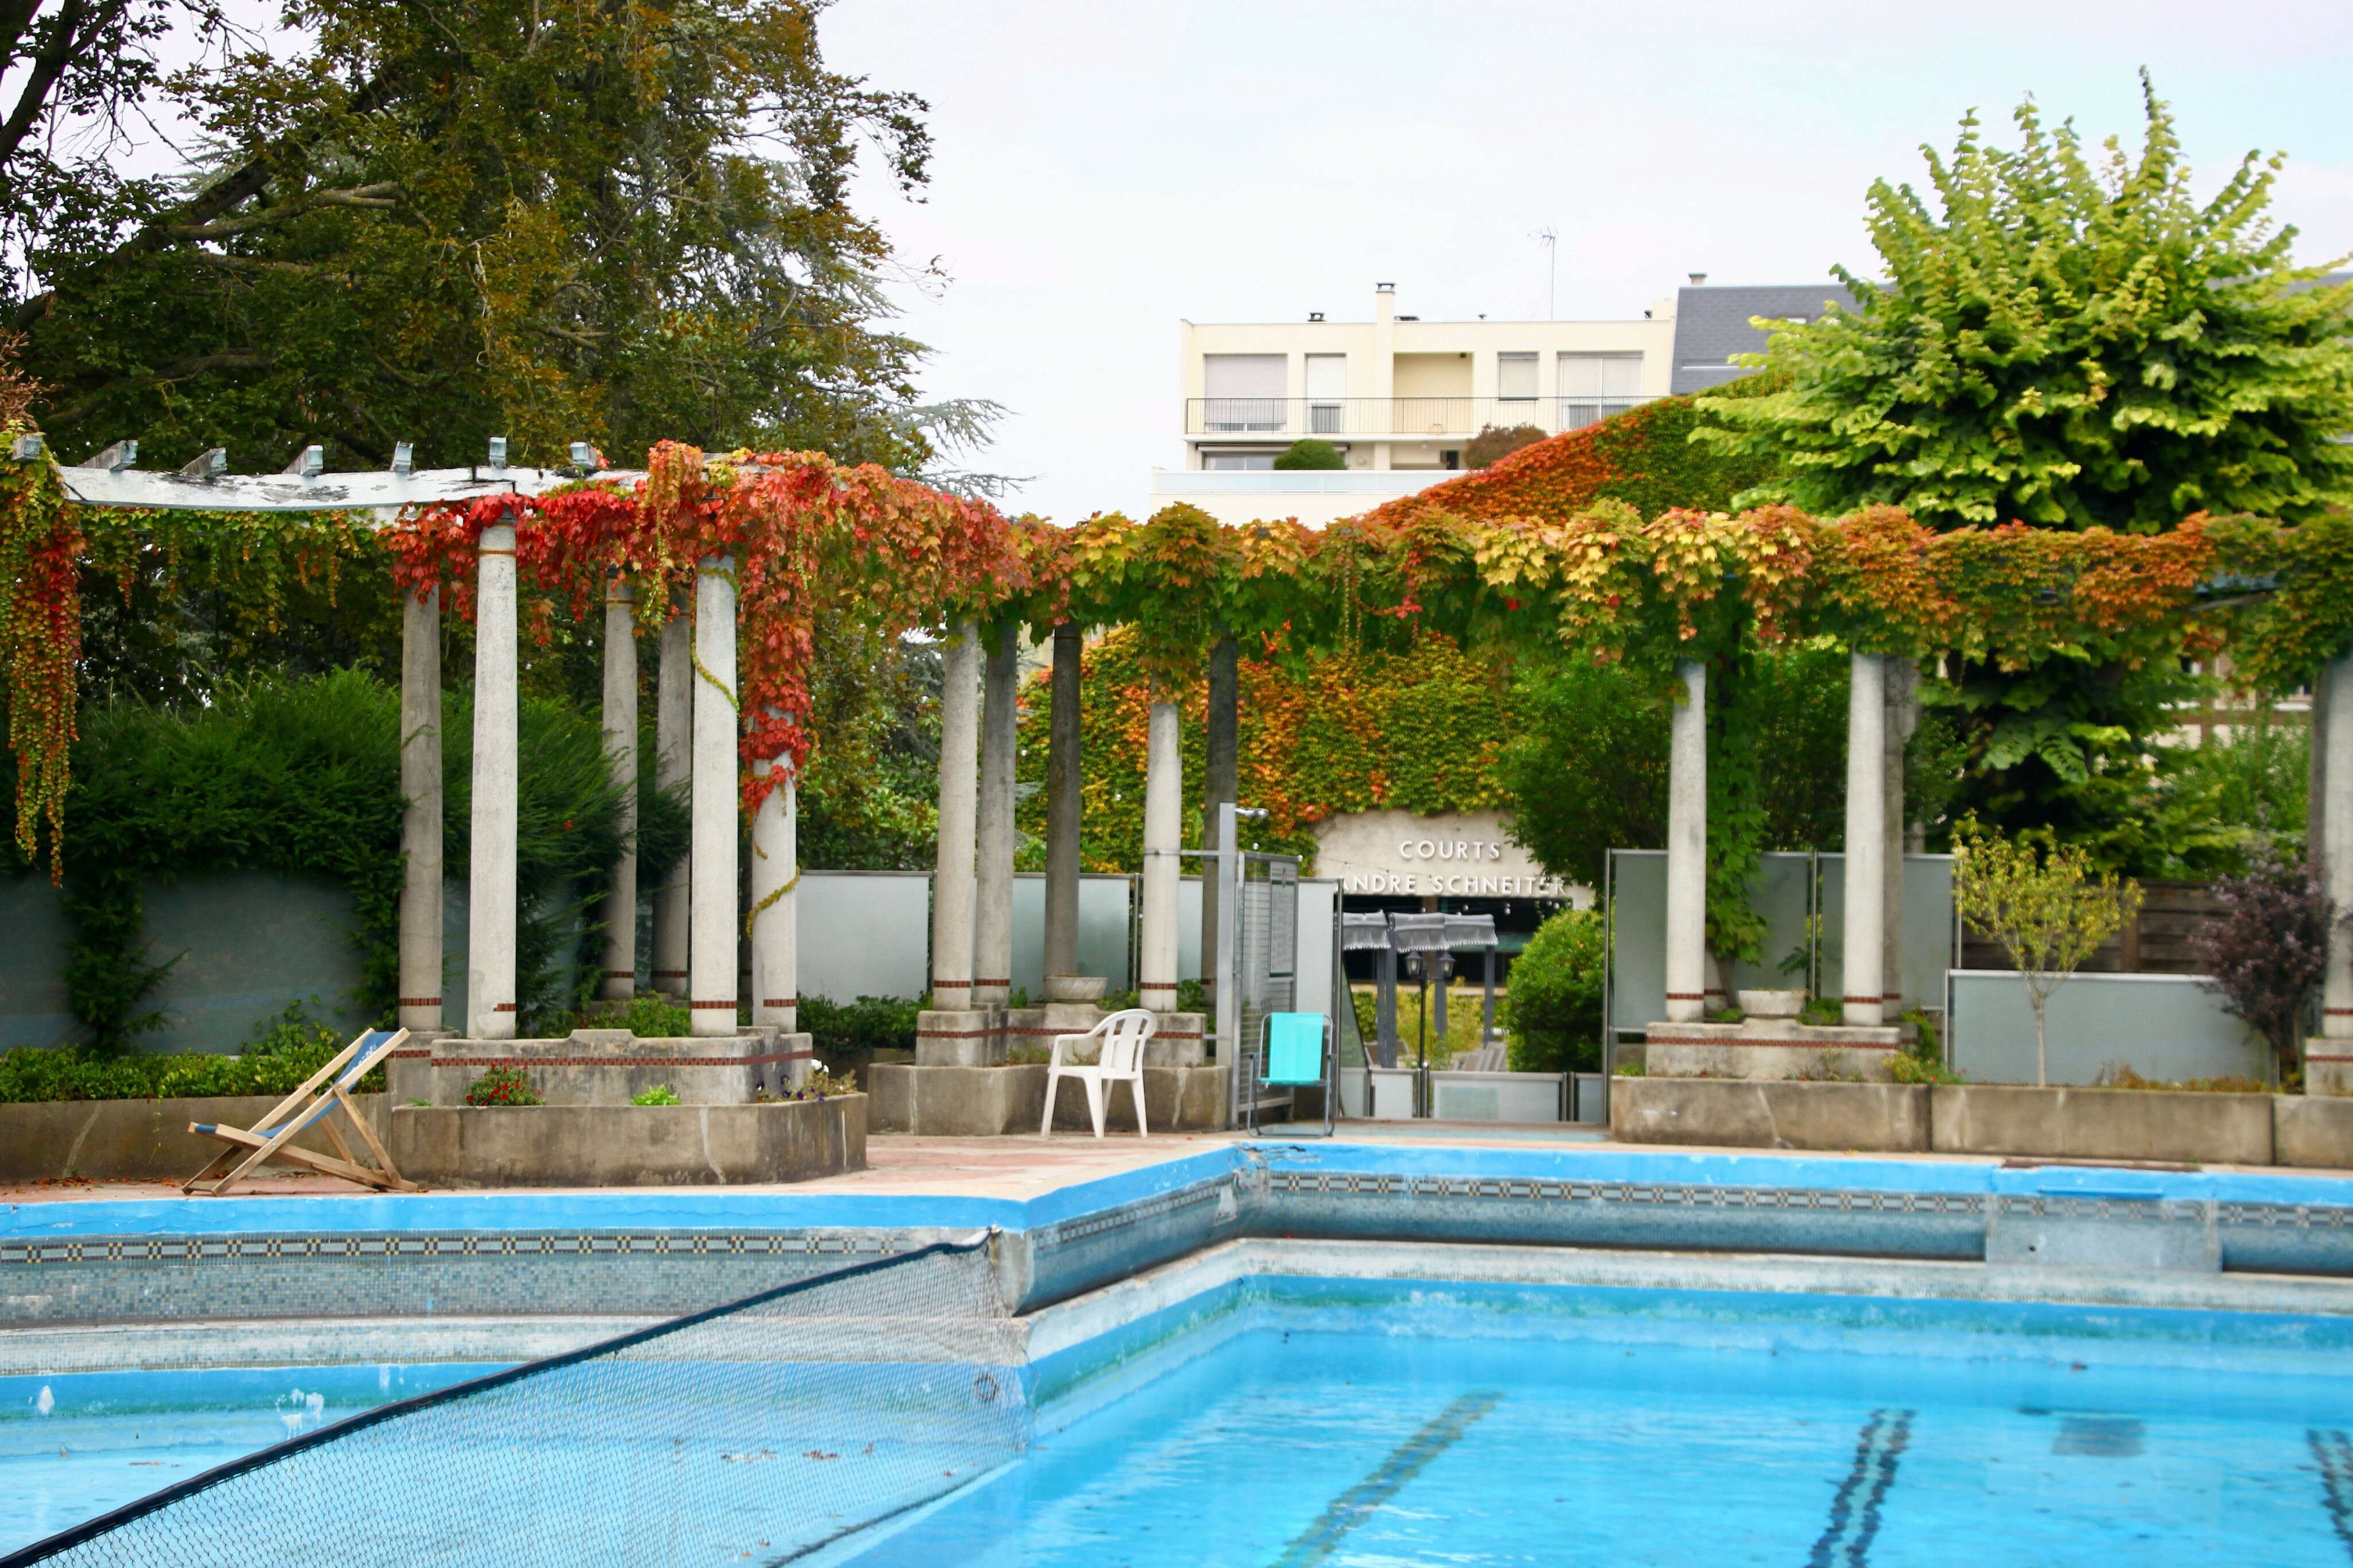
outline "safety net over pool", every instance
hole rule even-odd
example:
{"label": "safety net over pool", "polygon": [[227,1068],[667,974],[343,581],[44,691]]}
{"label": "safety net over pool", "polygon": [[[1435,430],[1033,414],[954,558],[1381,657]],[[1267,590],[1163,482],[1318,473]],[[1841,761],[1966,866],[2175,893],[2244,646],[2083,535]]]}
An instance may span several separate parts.
{"label": "safety net over pool", "polygon": [[2353,1329],[2341,1316],[1819,1294],[1358,1278],[1286,1271],[1274,1247],[1245,1275],[1166,1292],[1133,1312],[1069,1302],[1057,1331],[1005,1313],[982,1241],[862,1265],[578,1352],[390,1404],[227,1465],[3,1560],[21,1563],[680,1564],[1041,1565],[1771,1564],[2343,1564],[2353,1559]]}

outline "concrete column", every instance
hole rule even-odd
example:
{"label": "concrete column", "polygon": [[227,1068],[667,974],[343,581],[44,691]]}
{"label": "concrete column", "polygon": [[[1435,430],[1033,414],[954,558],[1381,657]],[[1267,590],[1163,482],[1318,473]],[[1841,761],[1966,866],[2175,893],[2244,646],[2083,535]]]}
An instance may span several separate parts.
{"label": "concrete column", "polygon": [[635,840],[638,820],[638,666],[634,633],[634,591],[626,579],[617,575],[608,581],[605,609],[605,660],[602,701],[602,724],[605,750],[621,801],[621,826],[627,837],[613,869],[611,886],[600,915],[606,925],[600,998],[625,1002],[634,997],[637,963],[638,861]]}
{"label": "concrete column", "polygon": [[1904,1010],[1903,968],[1905,858],[1908,851],[1910,827],[1905,804],[1905,752],[1918,719],[1917,665],[1908,658],[1883,658],[1885,705],[1883,778],[1884,866],[1882,958],[1883,1022],[1894,1021]]}
{"label": "concrete column", "polygon": [[404,812],[402,835],[405,866],[398,929],[398,1020],[401,1026],[416,1030],[442,1029],[444,809],[438,586],[419,596],[404,596],[400,762]]}
{"label": "concrete column", "polygon": [[951,626],[943,646],[942,739],[938,813],[938,859],[934,886],[932,981],[933,1011],[962,1011],[973,1007],[975,948],[974,936],[979,675],[978,630],[968,622]]}
{"label": "concrete column", "polygon": [[[692,773],[692,714],[691,622],[674,604],[660,635],[657,682],[656,784],[668,793],[685,784]],[[652,982],[656,990],[683,1001],[688,990],[689,919],[691,854],[677,860],[653,896]]]}
{"label": "concrete column", "polygon": [[1144,819],[1139,980],[1140,1006],[1156,1012],[1175,1012],[1176,1004],[1182,796],[1179,712],[1174,701],[1155,700],[1149,709],[1147,768]]}
{"label": "concrete column", "polygon": [[1018,658],[1018,628],[1009,623],[986,634],[976,843],[976,860],[973,1007],[1008,1005],[1011,996],[1013,859],[1016,841],[1015,809]]}
{"label": "concrete column", "polygon": [[1859,650],[1851,655],[1850,708],[1845,807],[1844,889],[1844,927],[1841,945],[1843,1022],[1850,1026],[1880,1026],[1883,1008],[1883,914],[1886,897],[1885,770],[1885,659]]}
{"label": "concrete column", "polygon": [[2353,933],[2344,917],[2353,913],[2353,655],[2331,662],[2323,689],[2326,706],[2321,742],[2325,749],[2323,826],[2321,876],[2339,918],[2330,928],[2327,965],[2324,984],[2322,1036],[2330,1040],[2353,1039]]}
{"label": "concrete column", "polygon": [[776,1026],[787,1035],[797,1031],[797,783],[788,760],[780,755],[759,765],[776,782],[754,815],[752,830],[751,911],[754,1023]]}
{"label": "concrete column", "polygon": [[516,871],[519,762],[515,527],[504,522],[485,526],[479,538],[470,837],[467,1037],[478,1039],[512,1039],[516,1031]]}
{"label": "concrete column", "polygon": [[1082,781],[1081,736],[1082,636],[1079,626],[1068,623],[1056,626],[1052,640],[1051,703],[1048,764],[1044,961],[1047,977],[1078,973],[1078,936],[1082,839]]}
{"label": "concrete column", "polygon": [[1679,665],[1678,675],[1683,688],[1683,698],[1672,710],[1671,727],[1665,969],[1666,1010],[1668,1022],[1696,1022],[1704,1016],[1708,958],[1705,941],[1706,822],[1705,665],[1687,659]]}
{"label": "concrete column", "polygon": [[[1233,637],[1221,637],[1211,649],[1208,670],[1202,844],[1206,848],[1218,847],[1219,805],[1238,802],[1239,689],[1238,645]],[[1202,884],[1200,948],[1202,978],[1212,1015],[1216,1015],[1217,976],[1221,973],[1219,905],[1225,884],[1231,879],[1232,868],[1222,866],[1215,876],[1205,868]]]}
{"label": "concrete column", "polygon": [[738,826],[736,595],[731,557],[712,555],[698,563],[693,640],[692,754],[689,985],[691,1035],[733,1037],[737,1029]]}

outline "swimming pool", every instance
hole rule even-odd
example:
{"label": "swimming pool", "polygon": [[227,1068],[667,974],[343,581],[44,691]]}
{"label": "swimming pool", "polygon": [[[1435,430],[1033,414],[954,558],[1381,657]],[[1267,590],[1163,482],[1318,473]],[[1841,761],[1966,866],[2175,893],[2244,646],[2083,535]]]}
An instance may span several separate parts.
{"label": "swimming pool", "polygon": [[[2353,1321],[2337,1316],[1844,1295],[1308,1276],[1274,1268],[1108,1319],[1084,1300],[1037,1314],[1018,1386],[987,1397],[1025,1403],[1021,1443],[982,1471],[945,1475],[912,1508],[902,1474],[860,1518],[860,1412],[837,1401],[753,1412],[773,1480],[735,1524],[702,1531],[676,1562],[785,1562],[885,1568],[1207,1565],[1608,1563],[2010,1564],[2345,1563],[2353,1551]],[[332,1410],[474,1369],[248,1373],[212,1384],[225,1415],[208,1426],[192,1379],[161,1453],[266,1438],[321,1391]],[[76,1384],[76,1405],[9,1420],[10,1436],[75,1419],[95,1450],[146,1454],[148,1409],[104,1408],[104,1389]],[[53,1477],[51,1507],[94,1508],[121,1479],[98,1466]],[[802,1517],[820,1494],[841,1524],[812,1529]],[[821,1384],[840,1374],[831,1360],[787,1375]],[[513,1560],[497,1542],[462,1562]],[[695,1456],[670,1447],[667,1460],[690,1475]],[[956,1366],[942,1386],[980,1383]]]}
{"label": "swimming pool", "polygon": [[479,1375],[491,1367],[445,1363],[440,1364],[99,1372],[50,1376],[0,1376],[0,1553],[8,1552],[191,1476],[354,1413]]}

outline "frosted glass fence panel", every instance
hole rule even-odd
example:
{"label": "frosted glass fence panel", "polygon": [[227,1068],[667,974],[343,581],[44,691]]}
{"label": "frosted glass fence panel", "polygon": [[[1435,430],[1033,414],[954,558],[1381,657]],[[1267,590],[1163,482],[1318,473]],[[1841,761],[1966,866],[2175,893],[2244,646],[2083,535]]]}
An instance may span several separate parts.
{"label": "frosted glass fence panel", "polygon": [[[2126,1066],[2145,1079],[2172,1081],[2228,1076],[2265,1079],[2264,1050],[2240,1021],[2222,1011],[2221,1000],[2196,975],[2134,974],[2079,974],[2061,987],[2048,1003],[2046,1026],[2050,1084],[2091,1085],[2108,1066]],[[1955,1068],[1979,1083],[2032,1083],[2037,1080],[2033,1016],[2021,975],[2007,971],[1949,971],[1949,1059]]]}
{"label": "frosted glass fence panel", "polygon": [[[1610,850],[1609,885],[1613,907],[1609,1020],[1615,1030],[1636,1031],[1664,1018],[1665,852],[1657,850]],[[1768,924],[1760,963],[1735,965],[1735,989],[1804,986],[1804,975],[1783,976],[1777,968],[1781,959],[1806,942],[1806,898],[1810,862],[1818,881],[1822,929],[1819,995],[1842,995],[1843,856],[1776,852],[1764,855],[1751,899]],[[1939,1006],[1945,972],[1956,963],[1949,855],[1906,855],[1904,864],[1901,990],[1909,1002]]]}
{"label": "frosted glass fence panel", "polygon": [[797,892],[799,994],[847,1004],[862,995],[913,999],[927,991],[931,877],[923,872],[871,872],[804,870]]}

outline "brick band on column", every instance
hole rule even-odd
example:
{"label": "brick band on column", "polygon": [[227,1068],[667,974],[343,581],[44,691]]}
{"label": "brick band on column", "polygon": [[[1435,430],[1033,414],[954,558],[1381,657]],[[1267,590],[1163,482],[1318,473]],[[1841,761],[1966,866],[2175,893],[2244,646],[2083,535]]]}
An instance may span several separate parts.
{"label": "brick band on column", "polygon": [[415,1007],[441,1006],[443,998],[437,995],[419,997],[403,996],[396,998],[396,1005],[403,1007]]}
{"label": "brick band on column", "polygon": [[738,1007],[738,1003],[734,998],[725,1000],[691,1000],[687,1005],[692,1010],[714,1010],[723,1009],[733,1011]]}

